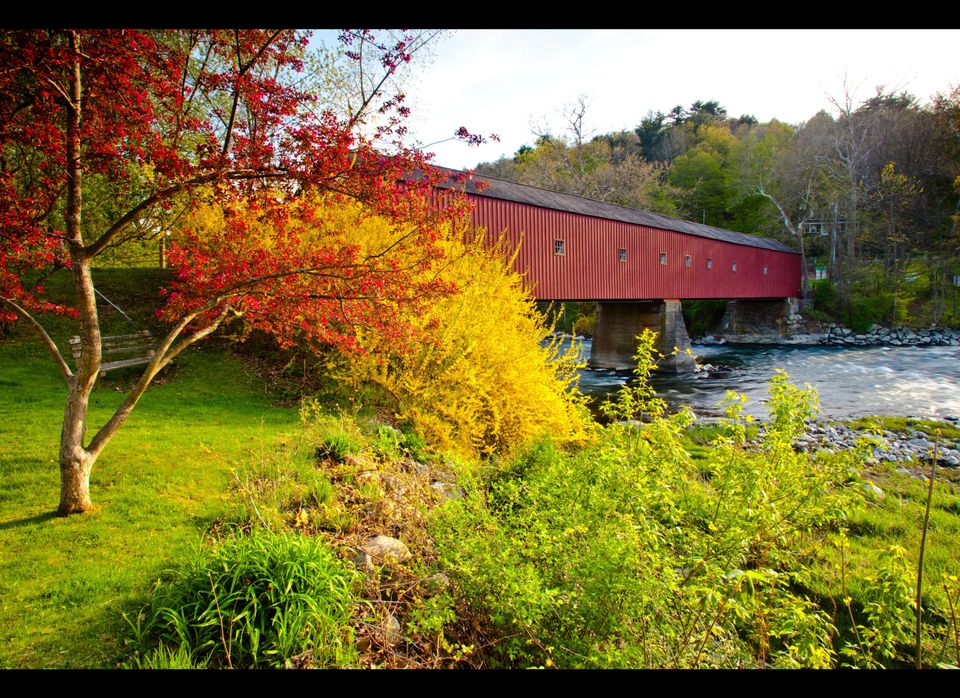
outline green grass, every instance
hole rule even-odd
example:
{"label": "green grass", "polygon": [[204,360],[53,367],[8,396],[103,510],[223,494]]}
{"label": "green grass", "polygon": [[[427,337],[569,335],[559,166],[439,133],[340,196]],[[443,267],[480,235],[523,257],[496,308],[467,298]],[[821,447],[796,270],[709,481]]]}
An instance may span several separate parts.
{"label": "green grass", "polygon": [[[896,544],[906,548],[915,559],[919,549],[923,517],[927,496],[927,481],[896,472],[894,466],[882,466],[872,466],[866,475],[886,494],[881,498],[870,498],[866,506],[855,512],[848,523],[857,536],[851,536],[851,547],[858,557],[870,558],[879,547]],[[960,569],[960,549],[955,545],[960,535],[960,488],[942,479],[943,470],[939,468],[933,491],[926,553],[924,563],[925,577],[930,583],[938,580],[945,574],[956,574]],[[923,470],[928,476],[929,466]]]}
{"label": "green grass", "polygon": [[883,430],[903,435],[908,435],[914,431],[921,431],[932,437],[938,429],[943,437],[949,439],[960,439],[960,430],[954,425],[946,421],[918,419],[903,417],[863,417],[846,422],[849,427],[860,430],[866,430],[878,427]]}
{"label": "green grass", "polygon": [[[725,436],[725,429],[722,425],[715,423],[697,423],[686,428],[682,434],[682,438],[685,450],[697,461],[704,461],[709,459],[713,448],[712,444],[718,439]],[[755,423],[747,426],[746,434],[748,439],[755,439],[760,429]]]}
{"label": "green grass", "polygon": [[[120,612],[139,612],[161,570],[196,549],[205,530],[231,506],[232,469],[272,448],[278,436],[297,425],[296,411],[273,406],[273,397],[236,357],[212,345],[189,350],[161,375],[94,465],[90,491],[96,509],[89,514],[61,519],[53,515],[59,500],[58,439],[65,398],[64,382],[40,344],[18,327],[12,337],[0,341],[0,483],[0,667],[112,667],[124,658],[123,638],[129,634]],[[98,383],[90,400],[90,433],[108,418],[137,374],[136,370],[112,373]],[[131,301],[134,293],[113,293],[129,315],[149,316],[148,306]],[[67,320],[60,319],[52,323],[54,338],[60,341],[74,332]],[[112,272],[116,280],[129,273]]]}

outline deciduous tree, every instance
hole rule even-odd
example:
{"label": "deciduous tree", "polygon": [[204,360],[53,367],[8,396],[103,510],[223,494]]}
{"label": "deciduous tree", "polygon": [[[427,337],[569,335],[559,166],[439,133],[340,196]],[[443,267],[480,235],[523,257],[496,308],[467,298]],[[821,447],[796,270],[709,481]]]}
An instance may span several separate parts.
{"label": "deciduous tree", "polygon": [[[371,32],[343,32],[342,39],[351,55],[376,56],[381,76],[349,115],[325,110],[299,85],[307,34],[284,30],[144,31],[19,31],[0,34],[0,292],[0,321],[18,316],[35,329],[65,380],[67,395],[60,442],[61,516],[90,509],[89,478],[94,462],[133,409],[155,376],[188,346],[214,332],[222,323],[239,316],[288,342],[296,332],[314,341],[352,347],[355,328],[362,324],[388,341],[403,334],[389,314],[377,315],[377,304],[387,298],[414,301],[442,288],[406,284],[435,258],[438,228],[466,204],[451,194],[444,209],[430,205],[437,178],[422,155],[403,147],[400,139],[405,111],[401,96],[382,93],[386,77],[410,59],[410,43],[403,35],[383,44]],[[226,219],[218,234],[205,236],[186,229],[169,252],[177,274],[163,314],[171,324],[146,369],[109,420],[88,438],[87,405],[101,366],[101,335],[91,266],[97,258],[149,218],[176,204],[192,206],[200,200],[217,203]],[[365,255],[345,230],[334,242],[311,248],[303,242],[310,231],[292,222],[286,205],[315,191],[366,204],[369,210],[408,230],[399,244],[419,249],[417,269],[403,268],[386,250]],[[76,317],[83,355],[73,370],[40,320],[46,311]],[[73,307],[51,303],[35,280],[38,269],[69,268],[77,298]],[[111,194],[113,210],[90,211],[83,203],[91,184]],[[256,227],[269,223],[276,234],[265,244],[257,244]],[[380,117],[371,132],[360,136],[368,112]]]}

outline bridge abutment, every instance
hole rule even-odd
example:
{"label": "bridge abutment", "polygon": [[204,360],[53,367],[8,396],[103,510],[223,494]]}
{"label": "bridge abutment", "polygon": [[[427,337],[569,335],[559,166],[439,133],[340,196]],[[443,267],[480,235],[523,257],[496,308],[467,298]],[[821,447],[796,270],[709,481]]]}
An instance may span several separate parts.
{"label": "bridge abutment", "polygon": [[737,300],[728,302],[720,327],[722,335],[728,341],[743,343],[767,343],[792,335],[795,329],[792,321],[798,311],[799,304],[796,298],[769,300]]}
{"label": "bridge abutment", "polygon": [[633,357],[637,348],[636,338],[646,328],[657,333],[656,348],[667,357],[658,364],[662,370],[677,372],[693,371],[696,365],[694,360],[687,352],[691,345],[682,316],[680,300],[667,299],[663,301],[598,302],[595,328],[590,360],[590,364],[597,367],[625,370],[634,367]]}

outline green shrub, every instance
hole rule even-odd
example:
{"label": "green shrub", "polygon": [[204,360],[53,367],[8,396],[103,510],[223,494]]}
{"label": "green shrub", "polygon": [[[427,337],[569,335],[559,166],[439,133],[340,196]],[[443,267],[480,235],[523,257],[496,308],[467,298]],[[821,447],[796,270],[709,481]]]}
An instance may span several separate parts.
{"label": "green shrub", "polygon": [[892,295],[879,293],[865,297],[860,297],[852,299],[847,309],[847,324],[853,330],[859,333],[867,331],[872,325],[892,316]]}
{"label": "green shrub", "polygon": [[732,667],[747,664],[783,666],[830,666],[835,660],[831,617],[817,609],[815,600],[797,593],[810,558],[820,553],[816,538],[842,517],[850,499],[845,488],[853,456],[822,463],[794,450],[791,444],[817,406],[813,393],[792,387],[781,373],[773,379],[770,394],[771,417],[758,451],[746,443],[751,418],[742,415],[742,398],[730,394],[727,420],[716,431],[709,460],[696,464],[684,449],[682,431],[690,422],[689,412],[669,415],[647,384],[653,336],[641,337],[637,383],[626,386],[606,411],[614,419],[594,447],[567,454],[544,441],[533,445],[436,513],[431,526],[441,565],[459,590],[458,617],[490,639],[489,662],[497,666],[624,667]]}
{"label": "green shrub", "polygon": [[[156,588],[142,624],[135,629],[142,643],[156,642],[179,649],[169,655],[181,663],[186,655],[191,663],[235,667],[281,667],[293,658],[306,654],[310,666],[341,666],[350,664],[355,657],[349,625],[357,598],[354,588],[355,573],[345,568],[329,549],[318,540],[295,534],[276,534],[259,530],[247,536],[229,537],[210,550],[199,552]],[[161,649],[148,664],[166,656]]]}
{"label": "green shrub", "polygon": [[415,430],[413,426],[409,424],[405,424],[401,426],[403,450],[413,459],[421,462],[428,459],[427,446],[426,440],[419,434]]}
{"label": "green shrub", "polygon": [[812,294],[813,304],[813,308],[818,311],[832,315],[837,312],[838,294],[836,287],[832,281],[828,279],[820,279],[810,281],[810,289]]}
{"label": "green shrub", "polygon": [[404,434],[398,430],[388,425],[382,424],[376,424],[372,434],[369,439],[369,444],[375,455],[382,459],[395,459],[400,457],[404,440],[405,442]]}
{"label": "green shrub", "polygon": [[[913,573],[908,564],[906,550],[898,546],[894,546],[881,553],[876,572],[864,580],[863,606],[861,615],[865,622],[856,626],[855,640],[846,644],[842,651],[852,666],[867,668],[876,668],[884,666],[883,661],[902,659],[909,655],[901,649],[909,646],[916,607],[913,592]],[[845,599],[849,609],[850,600]]]}

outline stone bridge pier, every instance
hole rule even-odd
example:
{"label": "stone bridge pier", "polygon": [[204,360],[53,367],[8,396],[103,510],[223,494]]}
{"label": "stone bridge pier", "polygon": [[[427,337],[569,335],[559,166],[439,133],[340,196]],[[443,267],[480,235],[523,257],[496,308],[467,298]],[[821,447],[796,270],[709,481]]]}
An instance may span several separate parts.
{"label": "stone bridge pier", "polygon": [[799,314],[799,299],[791,297],[784,299],[770,299],[762,300],[750,299],[729,301],[720,326],[720,336],[729,342],[762,344],[779,343],[784,339],[803,331]]}
{"label": "stone bridge pier", "polygon": [[657,333],[656,348],[667,357],[659,363],[659,369],[674,372],[695,371],[696,361],[686,352],[691,346],[681,312],[681,302],[676,299],[647,301],[601,301],[597,303],[596,322],[590,360],[590,366],[623,370],[634,368],[633,356],[637,348],[636,338],[646,328]]}

